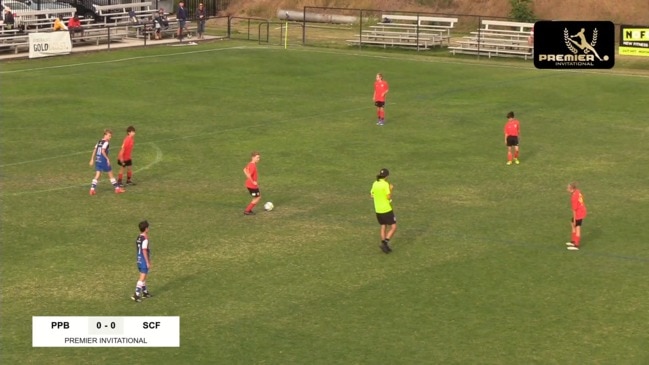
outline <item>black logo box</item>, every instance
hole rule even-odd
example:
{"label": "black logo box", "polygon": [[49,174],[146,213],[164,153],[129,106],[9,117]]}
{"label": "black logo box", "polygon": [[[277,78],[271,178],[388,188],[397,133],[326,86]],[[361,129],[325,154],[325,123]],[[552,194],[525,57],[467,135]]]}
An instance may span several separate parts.
{"label": "black logo box", "polygon": [[543,69],[609,69],[614,66],[615,54],[615,25],[609,21],[537,21],[534,26],[534,61],[535,67]]}

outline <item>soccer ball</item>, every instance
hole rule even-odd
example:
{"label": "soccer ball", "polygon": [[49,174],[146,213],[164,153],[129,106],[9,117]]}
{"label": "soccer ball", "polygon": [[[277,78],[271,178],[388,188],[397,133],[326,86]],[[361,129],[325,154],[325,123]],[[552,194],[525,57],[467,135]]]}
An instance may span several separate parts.
{"label": "soccer ball", "polygon": [[265,211],[269,211],[273,210],[274,206],[275,205],[271,202],[266,202],[264,205],[264,209]]}

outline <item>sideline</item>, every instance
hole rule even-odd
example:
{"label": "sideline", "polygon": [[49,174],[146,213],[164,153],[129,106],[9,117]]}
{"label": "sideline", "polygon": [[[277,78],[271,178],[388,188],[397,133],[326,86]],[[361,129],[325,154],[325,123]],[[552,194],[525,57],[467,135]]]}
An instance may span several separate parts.
{"label": "sideline", "polygon": [[[285,49],[281,46],[262,45],[256,46],[238,46],[213,48],[200,50],[190,50],[171,53],[161,53],[152,55],[122,58],[111,60],[69,64],[36,68],[31,68],[16,70],[0,71],[0,75],[45,70],[115,63],[166,57],[171,57],[223,51],[242,50],[264,50],[278,52],[298,52],[328,54],[350,57],[360,57],[434,64],[435,63],[455,65],[472,65],[476,66],[502,69],[535,70],[552,74],[559,74],[563,73],[599,75],[604,76],[649,78],[649,71],[641,70],[635,73],[630,69],[624,69],[619,71],[614,68],[610,70],[575,70],[571,69],[561,70],[538,70],[532,65],[523,65],[505,60],[489,61],[474,59],[451,59],[447,57],[426,57],[415,54],[367,54],[372,51],[361,52],[357,50],[341,49],[324,49],[313,47],[294,47]],[[128,48],[130,52],[135,48]]]}

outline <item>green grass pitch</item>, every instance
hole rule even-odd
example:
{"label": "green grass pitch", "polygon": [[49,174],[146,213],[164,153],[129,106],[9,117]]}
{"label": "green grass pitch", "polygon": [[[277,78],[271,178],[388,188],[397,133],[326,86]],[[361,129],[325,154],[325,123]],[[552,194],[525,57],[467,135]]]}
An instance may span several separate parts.
{"label": "green grass pitch", "polygon": [[[540,71],[525,62],[418,56],[411,53],[260,47],[247,43],[226,42],[187,48],[163,47],[4,63],[2,67],[1,129],[2,213],[1,288],[2,363],[13,364],[648,364],[649,282],[649,205],[648,152],[649,79],[641,73]],[[149,316],[180,316],[180,348],[32,348],[31,316]],[[87,194],[94,170],[87,165],[93,146],[106,127],[114,130],[110,154],[114,162],[127,126],[136,126],[134,187],[116,196],[104,175],[94,198]],[[398,226],[391,255],[382,254],[369,189],[381,167],[390,168]],[[150,220],[153,267],[147,283],[155,297],[138,304],[129,299],[137,278],[134,243],[140,219]],[[248,201],[242,170],[254,149],[262,153],[259,170],[263,201],[273,201],[275,210],[250,217],[241,214]],[[583,228],[582,251],[568,252],[570,207],[566,183],[579,181],[589,212]],[[511,109],[522,122],[520,166],[507,166],[502,128]],[[384,128],[375,125],[372,86],[376,72],[382,72],[390,85]]]}

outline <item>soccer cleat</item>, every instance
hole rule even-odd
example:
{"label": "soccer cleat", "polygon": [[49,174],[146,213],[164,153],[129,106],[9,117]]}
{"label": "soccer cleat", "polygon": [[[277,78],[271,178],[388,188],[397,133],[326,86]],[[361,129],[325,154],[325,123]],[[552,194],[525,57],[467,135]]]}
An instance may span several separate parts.
{"label": "soccer cleat", "polygon": [[573,247],[576,245],[572,242],[566,242],[566,246]]}
{"label": "soccer cleat", "polygon": [[511,165],[512,163],[512,161],[507,161],[506,165]]}
{"label": "soccer cleat", "polygon": [[89,194],[89,195],[94,196],[92,195],[96,195],[96,190],[94,189],[90,189]]}
{"label": "soccer cleat", "polygon": [[383,241],[380,247],[384,253],[388,254],[388,253],[392,252],[392,250],[388,243],[384,241]]}
{"label": "soccer cleat", "polygon": [[142,297],[145,298],[151,298],[152,296],[148,291],[147,292],[143,292]]}
{"label": "soccer cleat", "polygon": [[252,211],[244,211],[243,214],[246,215],[253,215],[256,214]]}
{"label": "soccer cleat", "polygon": [[514,159],[514,163],[517,165],[520,164],[519,160],[518,159]]}
{"label": "soccer cleat", "polygon": [[115,189],[115,193],[118,194],[125,193],[126,191],[126,190],[120,187],[119,187]]}
{"label": "soccer cleat", "polygon": [[131,299],[136,302],[140,302],[142,301],[142,297],[139,295],[135,294],[131,296]]}
{"label": "soccer cleat", "polygon": [[579,250],[579,247],[577,246],[568,246],[567,249],[570,250],[575,250],[573,251]]}

